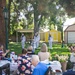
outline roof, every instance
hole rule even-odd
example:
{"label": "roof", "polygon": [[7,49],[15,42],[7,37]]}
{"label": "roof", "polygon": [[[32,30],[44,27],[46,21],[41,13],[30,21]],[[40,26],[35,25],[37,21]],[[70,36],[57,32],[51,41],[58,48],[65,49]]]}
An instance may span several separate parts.
{"label": "roof", "polygon": [[15,31],[22,33],[29,32],[27,33],[33,32],[33,29],[18,29]]}
{"label": "roof", "polygon": [[[33,33],[34,31],[34,29],[18,29],[15,31],[22,33]],[[45,32],[42,30],[40,30],[40,33]]]}
{"label": "roof", "polygon": [[68,31],[75,31],[75,24],[73,25],[68,26],[65,30],[65,32]]}

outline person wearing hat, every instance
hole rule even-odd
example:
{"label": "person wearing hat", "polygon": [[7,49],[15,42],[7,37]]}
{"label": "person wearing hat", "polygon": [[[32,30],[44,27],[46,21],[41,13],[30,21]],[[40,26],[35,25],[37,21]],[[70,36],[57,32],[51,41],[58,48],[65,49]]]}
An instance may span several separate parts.
{"label": "person wearing hat", "polygon": [[33,47],[32,46],[28,46],[27,51],[27,55],[31,57],[31,56],[35,54],[33,51]]}

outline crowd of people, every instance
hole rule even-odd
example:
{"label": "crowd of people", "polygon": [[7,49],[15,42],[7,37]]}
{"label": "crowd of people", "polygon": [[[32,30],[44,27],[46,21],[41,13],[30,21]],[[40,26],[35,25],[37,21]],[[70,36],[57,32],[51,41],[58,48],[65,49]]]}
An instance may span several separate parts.
{"label": "crowd of people", "polygon": [[[18,57],[18,65],[19,65],[15,75],[18,73],[20,75],[45,75],[45,73],[47,69],[48,68],[46,64],[39,62],[41,61],[48,60],[50,56],[50,52],[49,54],[47,46],[45,43],[42,44],[40,52],[39,51],[38,55],[35,55],[35,49],[38,48],[40,39],[40,36],[38,32],[36,34],[35,32],[34,38],[30,46],[29,45],[27,49],[23,48],[25,47],[26,37],[25,37],[23,33],[21,37],[22,53],[23,54]],[[52,40],[51,39],[49,36],[50,39],[48,40]],[[52,45],[51,43],[51,47],[52,49]]]}
{"label": "crowd of people", "polygon": [[[47,60],[49,61],[50,55],[51,55],[49,51],[48,53],[48,48],[46,44],[47,43],[42,43],[40,50],[36,56],[35,51],[35,50],[39,45],[40,37],[37,32],[34,37],[34,41],[32,41],[31,45],[30,45],[26,48],[25,49],[26,36],[25,38],[24,34],[22,34],[21,39],[22,50],[22,54],[19,55],[16,62],[17,62],[18,67],[17,70],[14,71],[13,75],[45,75],[46,71],[47,73],[48,66],[44,63],[41,62]],[[9,51],[10,53],[10,50],[6,50],[6,52],[4,52],[3,45],[0,45],[0,61],[2,58],[2,60],[6,59],[6,55],[7,55]],[[70,52],[71,50],[71,55],[70,60],[71,62],[75,62],[74,58],[75,59],[75,57],[73,57],[74,52],[75,54],[75,47],[71,46],[69,48]],[[52,45],[53,39],[51,35],[49,33],[49,39],[48,37],[49,42],[49,46],[51,50],[52,49]],[[73,73],[74,72],[75,75],[75,72],[73,71],[71,69],[70,71],[64,72],[63,75],[71,75],[71,73]],[[36,40],[36,44],[35,42]],[[68,74],[69,72],[70,74]]]}
{"label": "crowd of people", "polygon": [[[18,67],[16,71],[15,70],[13,74],[16,75],[45,75],[45,71],[46,72],[48,67],[47,66],[46,64],[39,62],[42,61],[43,61],[47,59],[48,61],[49,57],[49,54],[50,56],[49,52],[47,52],[48,49],[46,44],[44,42],[41,47],[41,50],[38,54],[37,56],[34,52],[33,54],[33,50],[32,52],[33,48],[30,44],[30,46],[28,46],[27,50],[25,47],[22,51],[22,54],[20,56],[19,55],[17,59]],[[42,56],[45,55],[45,57]]]}
{"label": "crowd of people", "polygon": [[[32,46],[32,44],[30,45],[26,48],[25,49],[26,36],[25,38],[24,34],[22,34],[21,39],[22,50],[22,54],[20,54],[17,58],[17,62],[16,60],[18,67],[17,66],[17,70],[14,71],[13,74],[14,75],[45,75],[45,73],[47,69],[48,68],[46,64],[39,62],[42,61],[43,61],[47,59],[48,61],[50,54],[51,53],[47,52],[48,50],[47,45],[44,43],[42,44],[40,52],[39,51],[38,55],[35,55],[34,48],[35,47],[36,49],[39,45],[40,37],[37,32],[34,37],[34,41],[35,40],[33,44]],[[3,45],[0,45],[0,59],[3,60],[8,57],[5,56],[9,53],[7,52],[10,52],[10,50],[6,50],[6,52],[4,52],[3,47]],[[12,59],[10,60],[15,62],[15,58],[15,57],[12,56],[10,59]],[[42,56],[45,55],[45,57]],[[12,60],[13,58],[14,60]]]}
{"label": "crowd of people", "polygon": [[[46,44],[44,42],[41,47],[41,51],[37,54],[39,55],[35,55],[32,50],[33,50],[33,47],[32,46],[28,46],[27,50],[25,47],[22,52],[22,55],[19,56],[18,59],[17,64],[18,62],[18,68],[15,75],[17,74],[22,75],[45,75],[45,73],[47,69],[48,68],[46,64],[39,62],[42,61],[43,61],[47,59],[48,60],[50,55],[49,52],[47,52],[48,49]],[[45,57],[42,56],[45,55]]]}

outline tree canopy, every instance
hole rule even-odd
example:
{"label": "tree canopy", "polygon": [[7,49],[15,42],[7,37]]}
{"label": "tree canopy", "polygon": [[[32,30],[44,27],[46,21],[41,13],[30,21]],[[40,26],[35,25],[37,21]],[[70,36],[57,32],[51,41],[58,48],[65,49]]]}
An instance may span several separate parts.
{"label": "tree canopy", "polygon": [[68,15],[72,15],[75,16],[75,0],[59,0],[59,4],[65,9],[68,14]]}
{"label": "tree canopy", "polygon": [[75,7],[75,1],[73,0],[9,0],[10,14],[10,22],[9,20],[10,24],[10,29],[11,31],[9,32],[13,33],[16,29],[21,28],[21,29],[24,28],[28,28],[26,29],[31,28],[33,28],[35,33],[38,32],[40,27],[42,28],[46,28],[47,25],[49,29],[51,29],[51,25],[54,25],[54,27],[57,26],[59,31],[60,29],[61,31],[61,26],[63,22],[64,21],[65,21],[67,13],[69,16],[74,16],[75,12],[74,14],[75,9],[74,11]]}

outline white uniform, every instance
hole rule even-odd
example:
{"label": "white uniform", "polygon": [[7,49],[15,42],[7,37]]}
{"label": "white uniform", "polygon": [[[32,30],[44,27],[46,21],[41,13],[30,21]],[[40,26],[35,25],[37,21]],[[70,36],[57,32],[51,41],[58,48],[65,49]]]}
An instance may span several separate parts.
{"label": "white uniform", "polygon": [[52,37],[49,37],[49,45],[50,49],[52,49],[52,45],[53,39]]}
{"label": "white uniform", "polygon": [[37,48],[37,36],[34,36],[34,49]]}
{"label": "white uniform", "polygon": [[37,37],[37,48],[39,46],[40,36],[39,34]]}
{"label": "white uniform", "polygon": [[26,38],[24,35],[22,36],[21,37],[21,41],[22,49],[24,49]]}
{"label": "white uniform", "polygon": [[37,48],[39,46],[40,36],[41,35],[36,35],[38,36],[34,36],[34,48]]}

